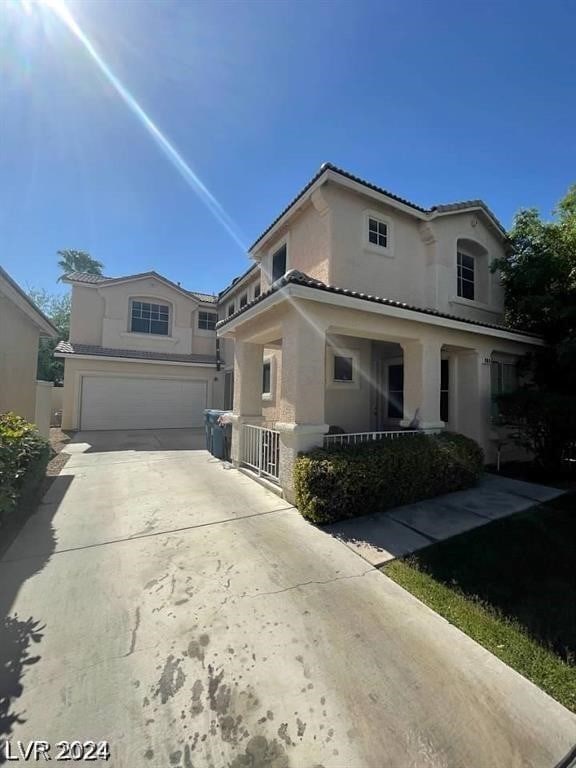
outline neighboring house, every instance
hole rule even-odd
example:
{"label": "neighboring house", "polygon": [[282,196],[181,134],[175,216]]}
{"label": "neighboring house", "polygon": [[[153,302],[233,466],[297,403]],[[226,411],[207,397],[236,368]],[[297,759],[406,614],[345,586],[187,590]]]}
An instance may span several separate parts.
{"label": "neighboring house", "polygon": [[9,275],[0,266],[0,412],[12,411],[32,422],[40,422],[41,431],[46,434],[49,426],[50,410],[50,391],[45,393],[42,386],[45,382],[37,383],[37,367],[39,340],[41,336],[55,338],[59,333],[50,321],[38,308]]}
{"label": "neighboring house", "polygon": [[205,408],[222,402],[224,381],[220,368],[215,327],[218,317],[215,296],[188,291],[154,272],[115,278],[73,272],[63,279],[72,286],[70,340],[58,345],[56,355],[65,360],[62,425],[64,429],[94,430],[199,427],[203,424]]}
{"label": "neighboring house", "polygon": [[[456,430],[476,439],[492,460],[496,435],[491,420],[492,395],[516,386],[516,360],[542,341],[536,336],[503,326],[504,293],[498,275],[491,272],[490,264],[504,253],[505,231],[484,203],[477,200],[424,209],[327,163],[249,249],[254,265],[215,298],[185,290],[154,273],[115,279],[77,274],[67,276],[73,288],[70,344],[60,344],[60,353],[65,359],[64,427],[89,429],[200,426],[204,406],[234,408],[233,461],[254,467],[279,482],[290,499],[292,462],[298,452],[323,443],[330,425],[352,433],[380,432],[412,427]],[[270,430],[264,433],[253,428],[260,423]],[[214,328],[217,314],[219,349]]]}

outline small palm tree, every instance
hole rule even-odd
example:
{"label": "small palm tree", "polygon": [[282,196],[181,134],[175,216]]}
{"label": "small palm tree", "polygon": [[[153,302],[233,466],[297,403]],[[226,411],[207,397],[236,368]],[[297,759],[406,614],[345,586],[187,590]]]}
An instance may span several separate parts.
{"label": "small palm tree", "polygon": [[87,252],[70,249],[64,249],[57,252],[61,258],[58,262],[58,266],[62,269],[63,274],[59,279],[60,282],[65,275],[74,272],[82,272],[92,274],[101,275],[104,265],[100,262],[92,258]]}

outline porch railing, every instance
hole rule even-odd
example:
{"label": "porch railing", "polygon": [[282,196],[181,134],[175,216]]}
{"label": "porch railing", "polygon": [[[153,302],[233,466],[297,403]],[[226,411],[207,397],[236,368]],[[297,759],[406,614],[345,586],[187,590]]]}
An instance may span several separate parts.
{"label": "porch railing", "polygon": [[241,452],[241,464],[258,473],[257,474],[278,483],[279,473],[279,432],[271,429],[254,425],[243,424],[242,429]]}
{"label": "porch railing", "polygon": [[379,431],[352,433],[336,434],[324,435],[324,447],[350,445],[375,441],[386,439],[399,439],[425,433],[439,431],[437,430],[399,430],[395,431]]}

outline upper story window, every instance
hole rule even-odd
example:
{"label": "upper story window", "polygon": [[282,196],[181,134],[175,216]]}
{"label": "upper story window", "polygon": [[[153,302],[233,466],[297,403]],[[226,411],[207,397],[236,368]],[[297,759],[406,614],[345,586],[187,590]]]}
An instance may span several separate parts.
{"label": "upper story window", "polygon": [[261,288],[260,283],[256,283],[254,287],[254,299],[255,299],[259,297],[261,292]]}
{"label": "upper story window", "polygon": [[388,248],[388,241],[389,237],[388,230],[388,224],[385,222],[369,215],[367,220],[368,224],[368,243],[384,248]]}
{"label": "upper story window", "polygon": [[286,273],[287,259],[287,247],[285,243],[277,250],[272,254],[272,282],[274,282],[280,278]]}
{"label": "upper story window", "polygon": [[249,294],[245,293],[240,297],[240,308],[242,308],[247,305],[248,301],[248,295]]}
{"label": "upper story window", "polygon": [[457,296],[470,300],[475,300],[475,274],[476,270],[474,257],[459,250],[457,253]]}
{"label": "upper story window", "polygon": [[199,311],[198,316],[198,328],[201,330],[207,330],[211,331],[215,330],[215,327],[218,320],[218,317],[216,313],[205,311]]}
{"label": "upper story window", "polygon": [[235,310],[235,305],[233,301],[232,303],[228,305],[227,312],[227,316],[229,317],[234,314]]}
{"label": "upper story window", "polygon": [[169,323],[170,311],[168,305],[159,304],[146,302],[138,300],[133,300],[131,306],[131,332],[158,335],[169,335]]}

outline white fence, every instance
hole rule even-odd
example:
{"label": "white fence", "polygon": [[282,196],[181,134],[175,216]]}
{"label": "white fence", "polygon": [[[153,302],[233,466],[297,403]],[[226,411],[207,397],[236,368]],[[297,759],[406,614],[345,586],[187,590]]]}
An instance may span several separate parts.
{"label": "white fence", "polygon": [[[415,435],[420,435],[427,432],[426,430],[399,430],[395,431],[380,431],[351,433],[324,435],[324,447],[348,445],[352,445],[386,439],[398,439]],[[431,433],[439,430],[430,430]]]}
{"label": "white fence", "polygon": [[279,432],[274,430],[258,426],[245,424],[242,428],[241,453],[241,463],[261,475],[275,482],[279,479]]}

